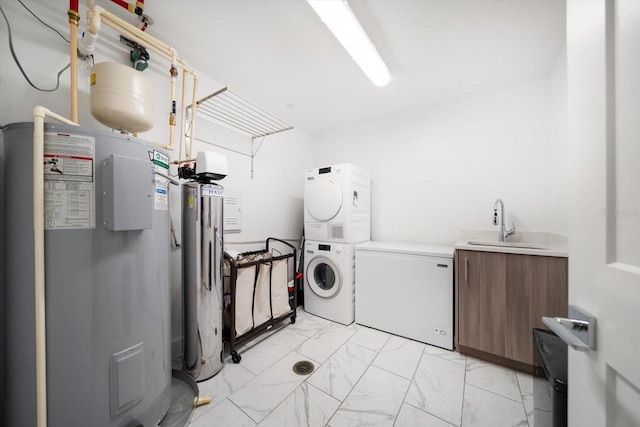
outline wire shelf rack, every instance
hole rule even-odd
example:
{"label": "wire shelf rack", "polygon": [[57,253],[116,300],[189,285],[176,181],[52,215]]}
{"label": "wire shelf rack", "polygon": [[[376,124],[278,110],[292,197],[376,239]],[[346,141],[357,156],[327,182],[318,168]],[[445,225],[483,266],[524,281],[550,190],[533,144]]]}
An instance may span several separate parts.
{"label": "wire shelf rack", "polygon": [[238,130],[254,139],[293,129],[293,126],[237,94],[225,87],[202,99],[197,102],[197,114],[202,116],[219,122]]}
{"label": "wire shelf rack", "polygon": [[[193,135],[194,139],[228,150],[251,157],[251,174],[253,178],[253,160],[261,145],[264,137],[293,129],[295,127],[239,95],[225,87],[197,101],[194,128],[187,128],[187,136]],[[186,117],[189,124],[192,115],[191,106],[186,108]],[[254,144],[255,139],[263,138],[258,144]]]}

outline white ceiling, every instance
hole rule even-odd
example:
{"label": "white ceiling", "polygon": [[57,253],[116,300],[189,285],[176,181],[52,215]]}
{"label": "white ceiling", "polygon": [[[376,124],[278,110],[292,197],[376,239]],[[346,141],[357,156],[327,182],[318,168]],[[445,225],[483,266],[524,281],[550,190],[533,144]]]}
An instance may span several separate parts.
{"label": "white ceiling", "polygon": [[156,21],[149,31],[160,39],[175,46],[181,56],[200,71],[294,125],[313,133],[384,118],[467,94],[497,87],[548,72],[565,42],[565,0],[350,0],[349,4],[393,74],[393,82],[385,88],[374,87],[304,0],[199,0],[184,1],[148,0],[145,11]]}

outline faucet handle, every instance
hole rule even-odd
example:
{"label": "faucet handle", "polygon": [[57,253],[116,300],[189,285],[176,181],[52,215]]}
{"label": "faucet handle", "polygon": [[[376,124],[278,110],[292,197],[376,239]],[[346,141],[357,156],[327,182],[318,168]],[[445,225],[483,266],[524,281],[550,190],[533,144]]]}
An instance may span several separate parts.
{"label": "faucet handle", "polygon": [[505,237],[509,236],[516,233],[516,228],[514,223],[512,223],[512,228],[510,230],[506,230],[505,233]]}

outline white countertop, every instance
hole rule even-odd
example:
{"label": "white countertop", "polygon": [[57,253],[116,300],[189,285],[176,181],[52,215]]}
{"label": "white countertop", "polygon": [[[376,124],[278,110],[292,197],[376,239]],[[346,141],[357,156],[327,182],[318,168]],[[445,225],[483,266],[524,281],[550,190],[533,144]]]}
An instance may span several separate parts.
{"label": "white countertop", "polygon": [[[502,246],[498,245],[498,235],[496,231],[468,231],[460,232],[462,239],[455,243],[454,249],[517,254],[558,257],[568,257],[568,238],[559,234],[542,232],[518,232],[506,239],[508,243],[515,246]],[[518,247],[518,243],[524,246],[528,245],[532,247]],[[469,241],[474,241],[481,244],[470,244]],[[481,243],[491,243],[486,245]],[[495,247],[492,243],[496,243]]]}
{"label": "white countertop", "polygon": [[450,246],[443,246],[419,244],[371,241],[370,241],[356,245],[356,251],[381,252],[387,252],[405,254],[409,254],[427,256],[441,258],[453,258],[454,248]]}

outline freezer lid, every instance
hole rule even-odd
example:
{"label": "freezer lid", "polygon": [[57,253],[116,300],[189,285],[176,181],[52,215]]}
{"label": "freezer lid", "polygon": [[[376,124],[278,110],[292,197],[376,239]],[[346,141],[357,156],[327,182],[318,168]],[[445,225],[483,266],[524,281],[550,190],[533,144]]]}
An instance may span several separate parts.
{"label": "freezer lid", "polygon": [[453,259],[454,249],[453,247],[445,246],[418,244],[388,242],[370,241],[356,245],[356,252],[377,252],[388,253],[409,254],[433,257]]}

